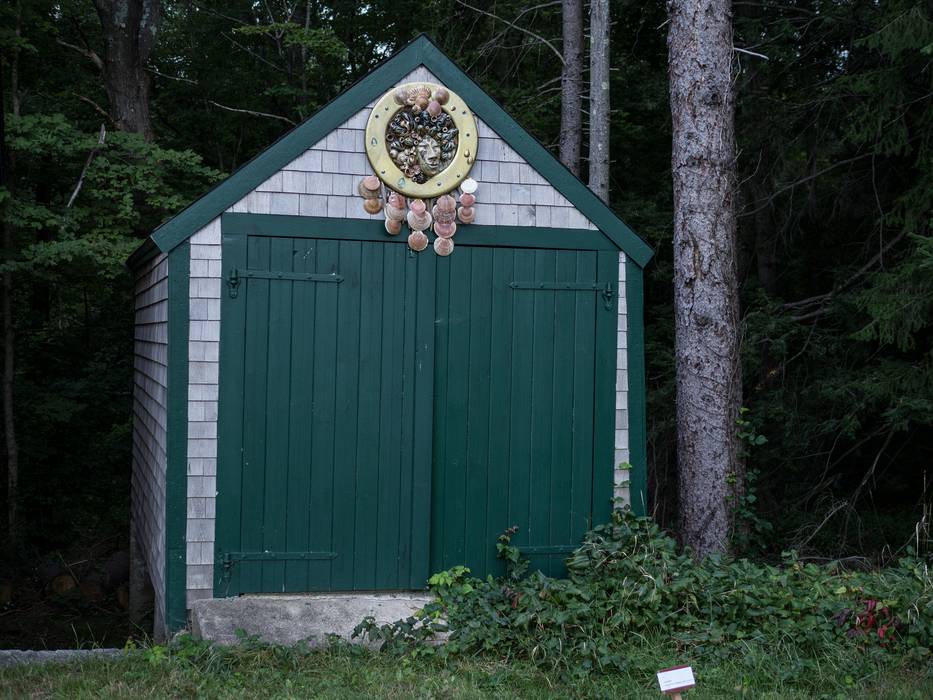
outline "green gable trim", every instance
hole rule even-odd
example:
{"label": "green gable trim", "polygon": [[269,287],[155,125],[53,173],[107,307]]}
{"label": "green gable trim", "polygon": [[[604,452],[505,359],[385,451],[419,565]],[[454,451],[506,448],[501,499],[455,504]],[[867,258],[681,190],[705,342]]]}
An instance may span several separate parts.
{"label": "green gable trim", "polygon": [[639,516],[647,515],[646,387],[645,370],[644,313],[643,270],[636,262],[627,257],[625,265],[627,362],[628,380],[628,417],[630,465],[629,484],[631,505],[634,513]]}
{"label": "green gable trim", "polygon": [[536,140],[521,127],[486,93],[422,34],[349,89],[255,157],[236,172],[176,216],[159,227],[151,236],[162,252],[171,250],[249,193],[420,65],[424,66],[466,100],[475,114],[501,137],[583,214],[593,222],[614,245],[642,267],[652,258],[653,251],[595,195]]}
{"label": "green gable trim", "polygon": [[442,82],[448,84],[469,104],[470,108],[488,127],[492,129],[518,153],[542,176],[624,252],[643,268],[653,256],[653,250],[636,234],[578,178],[574,175],[538,141],[511,117],[465,73],[425,37],[419,37],[418,41],[422,41],[422,63]]}
{"label": "green gable trim", "polygon": [[168,254],[168,376],[167,401],[167,461],[165,485],[165,626],[169,635],[187,625],[186,600],[186,560],[188,388],[190,245],[184,242]]}
{"label": "green gable trim", "polygon": [[261,184],[381,94],[420,64],[421,42],[415,40],[302,123],[287,133],[198,200],[154,231],[152,237],[161,250],[166,251],[178,245]]}
{"label": "green gable trim", "polygon": [[156,256],[161,253],[151,237],[147,237],[133,252],[126,261],[125,265],[132,274],[143,265]]}
{"label": "green gable trim", "polygon": [[[221,225],[223,234],[242,234],[254,236],[278,236],[328,238],[404,244],[407,238],[403,235],[392,237],[387,235],[383,223],[377,220],[234,213],[226,213],[221,216]],[[568,250],[618,250],[599,230],[583,229],[481,225],[472,224],[461,229],[455,241],[456,246],[469,246],[561,249]]]}

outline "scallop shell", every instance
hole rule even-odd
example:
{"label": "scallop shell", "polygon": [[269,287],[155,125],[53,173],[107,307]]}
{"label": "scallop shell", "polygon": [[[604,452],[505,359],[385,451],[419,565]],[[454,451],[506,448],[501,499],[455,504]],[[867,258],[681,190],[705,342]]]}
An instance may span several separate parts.
{"label": "scallop shell", "polygon": [[413,212],[419,215],[425,213],[427,208],[426,203],[421,199],[414,199],[410,204],[409,209]]}
{"label": "scallop shell", "polygon": [[435,223],[434,230],[437,235],[442,238],[450,238],[455,235],[457,228],[456,223]]}
{"label": "scallop shell", "polygon": [[458,211],[458,217],[462,224],[468,224],[472,223],[475,219],[475,208],[471,207],[461,207]]}
{"label": "scallop shell", "polygon": [[408,244],[411,249],[417,252],[423,251],[428,246],[428,237],[421,231],[413,231],[408,237]]}
{"label": "scallop shell", "polygon": [[441,104],[435,100],[433,100],[428,103],[426,110],[430,116],[435,117],[439,116],[441,114],[442,110]]}
{"label": "scallop shell", "polygon": [[390,235],[398,235],[401,231],[402,225],[401,221],[397,220],[389,219],[385,219],[385,226],[386,232]]}
{"label": "scallop shell", "polygon": [[456,210],[450,211],[440,211],[437,205],[432,210],[433,217],[435,222],[446,224],[454,222],[456,218]]}
{"label": "scallop shell", "polygon": [[373,198],[369,199],[365,199],[363,204],[364,210],[368,213],[372,215],[379,213],[383,207],[381,199],[377,198]]}
{"label": "scallop shell", "polygon": [[426,212],[419,215],[413,211],[409,211],[407,218],[410,227],[416,231],[422,231],[429,228],[432,223],[432,216]]}
{"label": "scallop shell", "polygon": [[443,195],[436,200],[436,208],[440,211],[455,211],[456,207],[456,201],[451,195]]}
{"label": "scallop shell", "polygon": [[463,193],[460,197],[460,204],[466,207],[471,207],[475,203],[476,199],[475,195],[468,193]]}
{"label": "scallop shell", "polygon": [[385,207],[385,215],[387,219],[401,222],[406,219],[406,211],[395,207],[388,203]]}
{"label": "scallop shell", "polygon": [[478,184],[476,180],[472,178],[467,178],[463,180],[460,186],[462,192],[469,194],[474,194],[478,188]]}
{"label": "scallop shell", "polygon": [[388,198],[388,203],[394,207],[400,209],[405,209],[407,203],[405,197],[396,192],[392,192]]}
{"label": "scallop shell", "polygon": [[454,241],[449,238],[436,238],[433,245],[436,254],[440,256],[448,256],[453,252],[454,246]]}
{"label": "scallop shell", "polygon": [[364,179],[358,183],[357,191],[360,196],[367,200],[378,199],[381,195],[378,188],[374,190],[367,187]]}

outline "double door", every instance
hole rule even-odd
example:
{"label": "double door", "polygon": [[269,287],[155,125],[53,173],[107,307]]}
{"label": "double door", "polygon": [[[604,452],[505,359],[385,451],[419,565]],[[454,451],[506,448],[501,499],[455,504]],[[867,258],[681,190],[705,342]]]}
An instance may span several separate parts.
{"label": "double door", "polygon": [[401,241],[345,240],[337,229],[329,238],[225,234],[222,316],[215,593],[222,596],[240,593],[419,589],[432,572],[465,563],[478,576],[499,572],[494,540],[506,527],[519,526],[514,541],[545,573],[561,574],[562,561],[592,524],[608,517],[611,494],[617,256],[611,252],[459,246],[449,258],[410,253]]}

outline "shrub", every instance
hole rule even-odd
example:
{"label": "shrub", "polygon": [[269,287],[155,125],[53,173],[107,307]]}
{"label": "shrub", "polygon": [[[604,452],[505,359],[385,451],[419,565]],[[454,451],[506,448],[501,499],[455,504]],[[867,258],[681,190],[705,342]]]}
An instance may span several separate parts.
{"label": "shrub", "polygon": [[[791,649],[802,665],[843,650],[928,656],[933,633],[933,586],[926,563],[914,557],[901,560],[898,566],[874,572],[850,572],[837,565],[820,566],[800,561],[790,552],[781,567],[741,559],[711,558],[698,563],[649,519],[616,512],[611,523],[594,528],[567,561],[568,578],[555,580],[536,572],[523,576],[527,565],[511,542],[514,528],[499,537],[498,550],[509,571],[501,579],[471,580],[463,566],[431,578],[438,599],[414,618],[379,627],[369,618],[356,631],[382,643],[383,650],[419,655],[491,654],[503,659],[523,659],[576,674],[626,668],[626,651],[634,639],[669,639],[674,648],[693,657],[724,656],[776,648]],[[449,632],[446,644],[438,646],[433,640],[438,632]]]}

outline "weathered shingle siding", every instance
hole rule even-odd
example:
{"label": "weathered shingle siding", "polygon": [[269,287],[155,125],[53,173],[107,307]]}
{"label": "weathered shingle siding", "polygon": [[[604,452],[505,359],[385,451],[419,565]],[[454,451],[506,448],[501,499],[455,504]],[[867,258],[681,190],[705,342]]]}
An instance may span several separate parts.
{"label": "weathered shingle siding", "polygon": [[188,449],[186,586],[188,603],[201,598],[212,597],[214,548],[214,526],[216,495],[218,389],[220,324],[221,262],[221,243],[220,220],[216,219],[190,238],[189,324]]}
{"label": "weathered shingle siding", "polygon": [[155,629],[162,629],[165,617],[164,579],[165,569],[165,499],[167,403],[168,279],[168,263],[166,255],[160,255],[137,271],[135,285],[133,462],[131,492],[132,521],[138,546],[145,559],[155,595]]}
{"label": "weathered shingle siding", "polygon": [[617,346],[615,431],[614,452],[614,495],[617,507],[631,505],[630,491],[628,482],[630,471],[628,467],[630,459],[629,443],[628,397],[628,360],[626,278],[626,254],[619,252],[619,259]]}
{"label": "weathered shingle siding", "polygon": [[[216,219],[191,237],[188,440],[187,602],[213,596],[214,523],[216,503],[217,430],[220,318],[222,279],[220,219]],[[366,214],[356,190],[360,177],[373,173],[364,150],[364,131],[372,105],[368,105],[227,210],[231,212],[383,220],[385,216]],[[480,142],[472,177],[478,181],[476,223],[498,225],[587,229],[597,228],[489,127],[477,119]],[[617,467],[628,460],[627,381],[624,371],[619,371],[616,386],[615,496],[628,502],[627,472]],[[620,253],[619,319],[618,334],[619,369],[626,368],[624,254]],[[399,82],[437,81],[423,66]],[[462,236],[469,236],[469,227],[464,227]]]}

